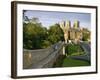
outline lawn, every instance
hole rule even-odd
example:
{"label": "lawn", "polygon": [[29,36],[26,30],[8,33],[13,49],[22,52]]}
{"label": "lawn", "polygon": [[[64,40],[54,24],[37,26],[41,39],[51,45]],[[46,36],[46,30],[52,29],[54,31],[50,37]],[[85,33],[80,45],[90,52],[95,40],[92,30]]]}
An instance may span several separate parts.
{"label": "lawn", "polygon": [[67,58],[65,55],[59,57],[57,61],[56,62],[53,67],[70,67],[83,66],[90,66],[90,63],[88,61],[75,59],[74,59],[69,56],[77,56],[85,54],[84,53],[84,52],[80,45],[78,44],[67,44],[69,45],[65,45],[65,53],[67,54]]}
{"label": "lawn", "polygon": [[70,67],[83,66],[89,66],[90,64],[88,61],[80,60],[73,59],[69,57],[61,57],[63,58],[59,58],[57,62],[56,61],[56,65],[55,63],[53,67]]}
{"label": "lawn", "polygon": [[65,46],[65,53],[70,56],[77,55],[85,54],[84,53],[84,52],[80,45],[78,44],[69,44]]}
{"label": "lawn", "polygon": [[68,58],[64,58],[63,60],[62,67],[69,67],[82,66],[89,66],[90,65],[89,62],[81,60],[79,60]]}

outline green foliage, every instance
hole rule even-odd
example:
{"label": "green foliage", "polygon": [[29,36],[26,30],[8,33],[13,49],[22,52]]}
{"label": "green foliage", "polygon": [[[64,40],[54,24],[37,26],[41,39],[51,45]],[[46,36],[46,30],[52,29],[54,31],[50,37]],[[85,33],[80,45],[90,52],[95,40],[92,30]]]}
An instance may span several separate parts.
{"label": "green foliage", "polygon": [[62,66],[65,67],[69,67],[82,66],[89,66],[90,64],[90,63],[86,61],[73,59],[69,58],[64,58],[63,61]]}
{"label": "green foliage", "polygon": [[47,33],[45,32],[47,32],[45,28],[43,26],[42,28],[40,24],[27,23],[29,24],[24,23],[23,26],[23,40],[24,44],[23,47],[27,49],[36,49],[41,48],[42,44],[42,41],[45,40]]}
{"label": "green foliage", "polygon": [[84,53],[81,47],[79,46],[81,45],[75,44],[68,44],[65,49],[65,52],[69,55],[80,55]]}
{"label": "green foliage", "polygon": [[35,22],[37,23],[31,22],[25,23],[24,21],[23,26],[23,48],[28,49],[35,49],[46,48],[53,44],[58,42],[59,41],[60,41],[64,39],[63,36],[63,31],[61,30],[59,25],[57,24],[56,24],[52,26],[50,26],[50,27],[47,31],[47,28],[43,27],[41,23]]}
{"label": "green foliage", "polygon": [[89,39],[90,35],[87,33],[83,33],[83,39],[81,40],[86,41]]}
{"label": "green foliage", "polygon": [[56,24],[49,27],[51,28],[48,30],[48,40],[53,44],[59,41],[64,40],[63,32],[59,25],[60,24]]}
{"label": "green foliage", "polygon": [[51,45],[53,45],[49,42],[51,41],[45,40],[42,42],[42,44],[41,48],[46,48]]}
{"label": "green foliage", "polygon": [[69,57],[61,56],[60,56],[56,62],[53,67],[70,67],[83,66],[89,66],[90,64],[88,61],[80,60],[73,59]]}
{"label": "green foliage", "polygon": [[88,29],[84,28],[82,32],[83,32],[83,36],[82,40],[84,41],[88,41],[86,40],[90,39],[90,31]]}

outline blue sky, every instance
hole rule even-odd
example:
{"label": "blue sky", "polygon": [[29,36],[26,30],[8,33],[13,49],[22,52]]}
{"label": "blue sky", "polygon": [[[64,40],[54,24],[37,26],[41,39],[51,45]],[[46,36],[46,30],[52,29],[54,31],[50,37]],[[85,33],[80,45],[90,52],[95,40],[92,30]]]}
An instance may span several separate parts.
{"label": "blue sky", "polygon": [[27,10],[26,14],[25,12],[26,17],[27,15],[30,20],[33,16],[34,17],[39,18],[39,20],[42,24],[43,26],[48,28],[49,26],[62,21],[70,20],[71,22],[71,26],[73,26],[73,22],[76,20],[80,21],[80,25],[81,27],[85,27],[89,29],[90,31],[91,25],[91,14],[89,13],[79,13],[75,12],[77,13],[69,12],[59,12],[55,11],[57,12],[53,11],[43,11],[31,10]]}

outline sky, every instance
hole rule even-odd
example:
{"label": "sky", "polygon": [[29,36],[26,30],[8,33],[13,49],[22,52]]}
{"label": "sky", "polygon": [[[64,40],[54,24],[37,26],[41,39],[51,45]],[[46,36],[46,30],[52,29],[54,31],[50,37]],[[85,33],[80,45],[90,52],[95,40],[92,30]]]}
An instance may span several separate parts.
{"label": "sky", "polygon": [[72,27],[75,20],[81,21],[80,22],[80,27],[84,27],[89,29],[90,31],[91,27],[91,14],[89,13],[85,13],[71,12],[65,12],[51,11],[42,11],[32,10],[28,10],[25,12],[25,16],[26,16],[30,19],[34,17],[37,18],[39,18],[39,20],[42,24],[43,26],[48,28],[50,26],[55,24],[56,23],[69,20],[70,22],[71,20],[71,25]]}

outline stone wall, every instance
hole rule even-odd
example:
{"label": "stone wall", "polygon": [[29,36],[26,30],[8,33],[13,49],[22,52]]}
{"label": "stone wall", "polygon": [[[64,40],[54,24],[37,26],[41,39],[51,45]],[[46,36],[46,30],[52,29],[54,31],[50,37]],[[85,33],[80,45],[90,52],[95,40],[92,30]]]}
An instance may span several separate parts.
{"label": "stone wall", "polygon": [[[28,69],[33,68],[38,68],[47,67],[51,67],[54,61],[57,57],[59,55],[59,51],[62,47],[63,43],[62,45],[62,42],[57,42],[59,43],[55,44],[48,48],[44,49],[32,50],[28,50],[24,49],[23,54],[23,68],[25,69],[27,69],[30,68]],[[49,66],[46,66],[47,65]]]}
{"label": "stone wall", "polygon": [[50,60],[46,62],[48,63],[44,65],[43,64],[43,68],[52,68],[54,64],[55,62],[56,64],[56,62],[59,58],[60,55],[64,55],[62,54],[63,50],[63,47],[61,45],[58,50],[54,52],[53,52],[52,56],[54,57],[50,57]]}

